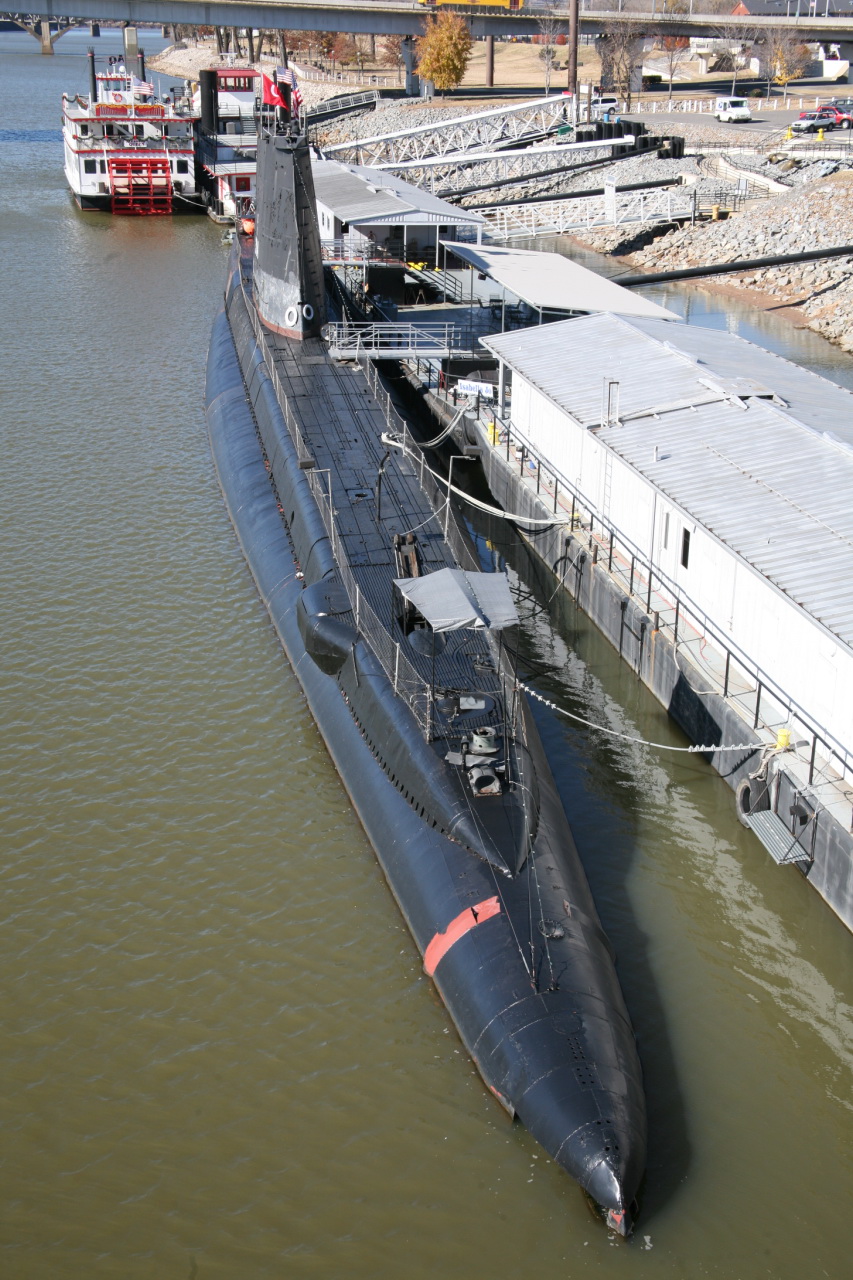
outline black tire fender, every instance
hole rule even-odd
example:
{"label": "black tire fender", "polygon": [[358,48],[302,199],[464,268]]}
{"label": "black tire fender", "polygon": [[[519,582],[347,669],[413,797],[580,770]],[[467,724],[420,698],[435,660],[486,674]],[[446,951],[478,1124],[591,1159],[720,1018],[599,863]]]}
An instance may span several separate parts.
{"label": "black tire fender", "polygon": [[747,817],[753,813],[769,810],[770,806],[769,788],[766,781],[749,778],[745,778],[737,785],[735,796],[737,817],[743,825],[748,826]]}

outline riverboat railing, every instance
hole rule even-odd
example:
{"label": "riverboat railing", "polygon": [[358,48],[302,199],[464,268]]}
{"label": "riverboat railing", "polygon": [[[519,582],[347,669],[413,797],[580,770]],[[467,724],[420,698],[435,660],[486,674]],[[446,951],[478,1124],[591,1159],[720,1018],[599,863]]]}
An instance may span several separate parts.
{"label": "riverboat railing", "polygon": [[586,562],[604,567],[631,600],[638,602],[648,616],[648,630],[670,635],[677,652],[683,651],[724,699],[735,705],[754,730],[765,729],[775,738],[781,728],[790,729],[791,743],[804,767],[809,789],[836,782],[825,776],[827,765],[842,779],[853,782],[853,762],[850,751],[828,730],[817,722],[756,662],[720,630],[702,607],[685,594],[682,587],[650,561],[645,553],[588,499],[558,468],[544,459],[516,424],[486,404],[479,411],[493,447],[503,452],[506,463],[518,468],[548,510],[565,522],[566,532],[573,534],[578,542],[577,555],[570,561],[568,550],[563,582],[575,575],[577,587]]}

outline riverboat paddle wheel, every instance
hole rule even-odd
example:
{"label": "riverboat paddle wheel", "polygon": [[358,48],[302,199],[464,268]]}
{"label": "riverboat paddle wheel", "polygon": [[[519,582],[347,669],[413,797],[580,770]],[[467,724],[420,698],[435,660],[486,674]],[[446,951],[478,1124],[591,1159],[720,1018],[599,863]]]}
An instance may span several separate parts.
{"label": "riverboat paddle wheel", "polygon": [[133,155],[123,155],[109,156],[108,162],[112,199],[112,214],[141,215],[163,215],[172,213],[172,184],[169,160],[165,157],[156,157],[143,154]]}

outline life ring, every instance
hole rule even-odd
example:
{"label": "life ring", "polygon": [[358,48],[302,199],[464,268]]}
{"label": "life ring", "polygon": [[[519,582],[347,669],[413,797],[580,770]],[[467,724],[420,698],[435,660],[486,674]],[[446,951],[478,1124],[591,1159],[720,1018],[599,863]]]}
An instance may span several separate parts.
{"label": "life ring", "polygon": [[310,322],[314,317],[314,310],[312,304],[304,304],[302,308],[302,313],[305,320]]}
{"label": "life ring", "polygon": [[112,95],[112,99],[114,103],[124,103],[124,94],[120,92],[114,92]]}
{"label": "life ring", "polygon": [[737,816],[739,821],[746,826],[750,825],[747,820],[750,815],[759,812],[769,810],[770,806],[769,788],[766,781],[754,779],[747,777],[738,784],[735,795]]}
{"label": "life ring", "polygon": [[286,310],[284,319],[286,327],[291,328],[295,328],[299,320],[299,315],[298,310],[295,306],[291,306]]}

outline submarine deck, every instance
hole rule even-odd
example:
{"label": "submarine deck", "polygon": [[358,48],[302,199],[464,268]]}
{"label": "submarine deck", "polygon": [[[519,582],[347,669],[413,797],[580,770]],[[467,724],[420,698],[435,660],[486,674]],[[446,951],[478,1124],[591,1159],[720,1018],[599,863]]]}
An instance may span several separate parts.
{"label": "submarine deck", "polygon": [[[332,363],[321,339],[291,340],[263,327],[264,351],[310,453],[315,473],[325,473],[334,513],[336,559],[347,567],[357,584],[362,608],[367,605],[392,643],[406,640],[393,615],[393,579],[404,575],[398,570],[393,535],[415,532],[424,574],[460,565],[444,538],[442,524],[419,481],[419,466],[399,449],[386,449],[381,435],[388,430],[385,416],[359,365]],[[434,653],[405,644],[405,657],[424,685],[434,688],[438,698],[444,690],[485,695],[500,700],[501,680],[489,638],[477,630],[465,630],[443,634]],[[480,715],[432,719],[432,736],[455,739],[475,728],[504,719],[487,709]],[[251,273],[244,262],[244,282],[249,295]]]}

